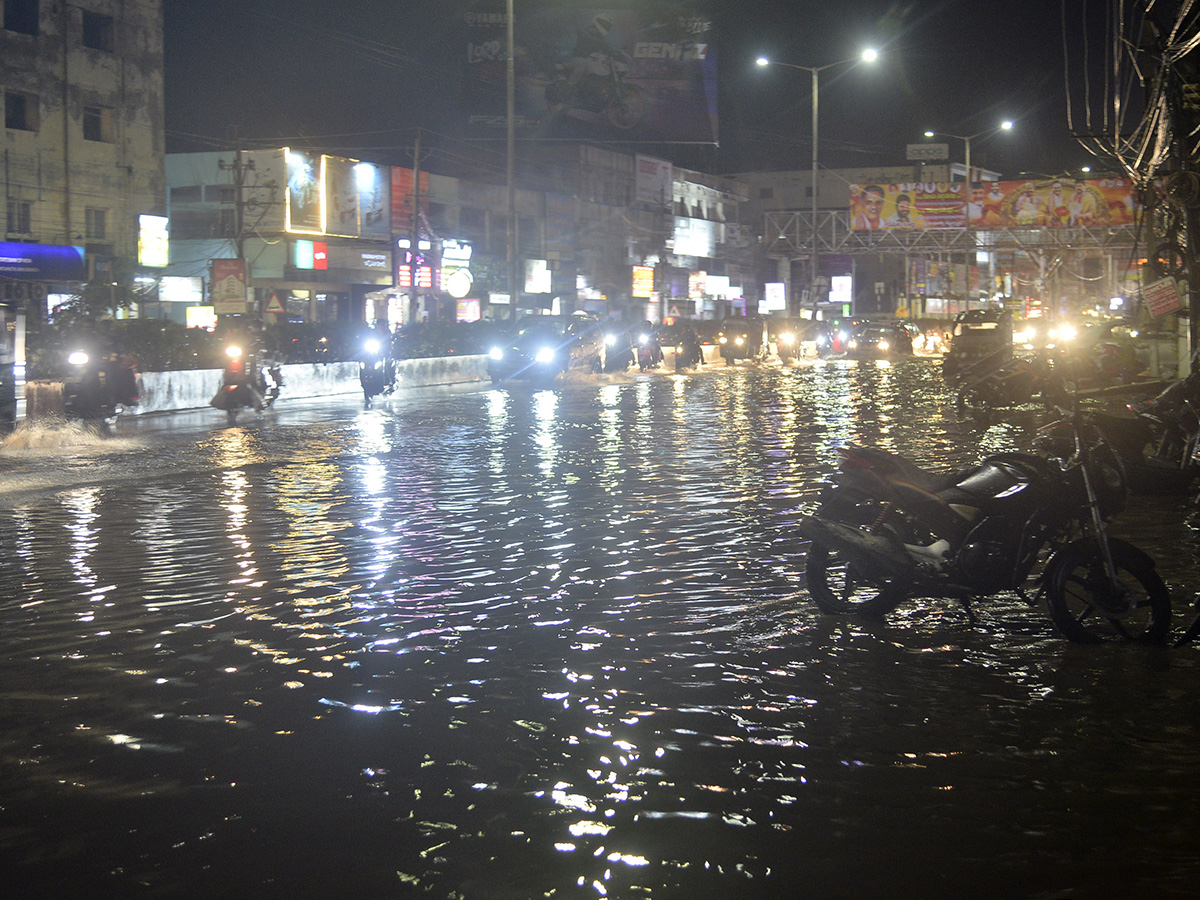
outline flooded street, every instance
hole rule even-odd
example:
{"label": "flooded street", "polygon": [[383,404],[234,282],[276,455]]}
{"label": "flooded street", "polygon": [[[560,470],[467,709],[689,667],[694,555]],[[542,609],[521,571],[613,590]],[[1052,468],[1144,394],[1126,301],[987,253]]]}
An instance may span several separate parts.
{"label": "flooded street", "polygon": [[[937,468],[973,462],[988,451],[1028,447],[1033,416],[985,429],[958,420],[934,361],[709,367],[695,374],[579,377],[551,390],[486,386],[410,392],[365,411],[354,397],[288,406],[230,428],[216,411],[124,422],[105,440],[77,431],[13,436],[0,452],[0,873],[17,896],[112,898],[811,898],[920,897],[928,900],[1194,896],[1200,872],[1200,648],[1075,647],[1057,635],[1045,613],[1010,595],[979,604],[977,626],[951,601],[911,601],[882,623],[819,615],[806,595],[796,512],[845,441],[867,442]],[[1174,595],[1178,634],[1199,586],[1200,518],[1179,499],[1135,499],[1114,530],[1151,552]]]}

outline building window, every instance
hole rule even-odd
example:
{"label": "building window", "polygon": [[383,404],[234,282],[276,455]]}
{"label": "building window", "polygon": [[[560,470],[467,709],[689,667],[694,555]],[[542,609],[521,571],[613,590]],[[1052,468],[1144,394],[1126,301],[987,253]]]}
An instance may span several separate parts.
{"label": "building window", "polygon": [[84,107],[83,114],[83,135],[85,140],[110,143],[115,142],[115,134],[112,109],[104,107]]}
{"label": "building window", "polygon": [[39,0],[3,0],[3,28],[7,30],[36,36],[39,32]]}
{"label": "building window", "polygon": [[201,202],[202,196],[202,187],[198,185],[190,186],[170,187],[170,199],[172,203],[197,203]]}
{"label": "building window", "polygon": [[31,203],[27,201],[11,200],[7,201],[7,232],[11,234],[19,234],[26,235],[32,233],[32,226]]}
{"label": "building window", "polygon": [[236,202],[235,189],[234,185],[208,185],[204,187],[204,197],[206,202],[232,203]]}
{"label": "building window", "polygon": [[114,32],[114,17],[86,11],[82,11],[82,42],[85,47],[112,53],[115,48]]}
{"label": "building window", "polygon": [[39,127],[37,98],[33,95],[12,91],[6,91],[4,95],[5,113],[5,128],[29,131],[37,131]]}
{"label": "building window", "polygon": [[107,239],[107,209],[85,208],[85,221],[86,239],[90,241],[102,241]]}

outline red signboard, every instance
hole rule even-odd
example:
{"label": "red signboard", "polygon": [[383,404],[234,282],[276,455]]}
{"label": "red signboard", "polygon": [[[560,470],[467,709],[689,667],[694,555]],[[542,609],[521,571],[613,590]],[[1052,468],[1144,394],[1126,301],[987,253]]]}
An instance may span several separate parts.
{"label": "red signboard", "polygon": [[1147,286],[1143,290],[1143,295],[1148,309],[1155,318],[1179,310],[1182,306],[1180,294],[1176,281],[1168,276]]}

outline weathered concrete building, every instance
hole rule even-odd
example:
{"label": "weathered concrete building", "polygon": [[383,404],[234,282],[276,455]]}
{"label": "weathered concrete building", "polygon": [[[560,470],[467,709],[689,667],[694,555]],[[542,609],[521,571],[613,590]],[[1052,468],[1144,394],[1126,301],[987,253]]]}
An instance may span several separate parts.
{"label": "weathered concrete building", "polygon": [[3,18],[0,24],[0,98],[4,113],[3,143],[0,147],[0,172],[6,199],[6,223],[0,266],[0,299],[23,300],[31,310],[49,294],[77,292],[84,282],[103,283],[118,303],[131,300],[139,268],[139,217],[165,215],[163,51],[163,0],[2,0]]}

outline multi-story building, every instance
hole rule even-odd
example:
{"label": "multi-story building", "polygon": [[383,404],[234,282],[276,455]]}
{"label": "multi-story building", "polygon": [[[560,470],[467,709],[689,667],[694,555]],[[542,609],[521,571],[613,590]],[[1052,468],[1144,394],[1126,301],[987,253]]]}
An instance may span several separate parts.
{"label": "multi-story building", "polygon": [[128,308],[138,300],[134,288],[139,270],[139,236],[146,254],[154,244],[165,250],[163,32],[162,0],[3,0],[0,27],[0,98],[5,118],[0,172],[6,199],[5,233],[0,244],[0,299],[24,301],[32,315],[45,310],[47,295],[79,293],[87,282],[103,286],[115,309]]}

